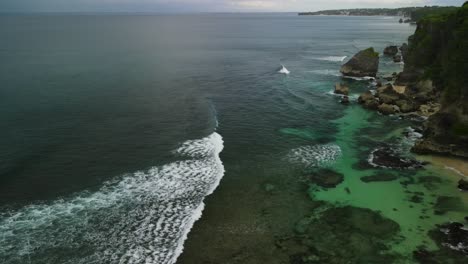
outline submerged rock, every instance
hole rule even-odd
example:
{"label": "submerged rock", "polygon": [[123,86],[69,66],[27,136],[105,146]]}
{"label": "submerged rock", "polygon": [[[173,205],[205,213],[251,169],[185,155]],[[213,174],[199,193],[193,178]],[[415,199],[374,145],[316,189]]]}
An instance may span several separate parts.
{"label": "submerged rock", "polygon": [[368,76],[375,77],[377,73],[379,64],[379,53],[375,52],[373,48],[369,48],[359,52],[354,56],[345,64],[341,68],[340,72],[344,75],[347,76],[360,77],[364,77]]}
{"label": "submerged rock", "polygon": [[384,87],[378,88],[376,92],[376,97],[378,97],[382,103],[390,104],[394,104],[403,97],[403,95],[397,91],[393,85],[389,84]]}
{"label": "submerged rock", "polygon": [[393,46],[388,46],[385,48],[383,53],[386,55],[391,56],[393,56],[397,54],[398,52],[398,48],[399,47],[391,45]]}
{"label": "submerged rock", "polygon": [[335,87],[334,93],[337,94],[348,95],[349,93],[349,87],[341,83],[337,83],[336,82]]}
{"label": "submerged rock", "polygon": [[393,57],[393,61],[396,63],[400,63],[402,60],[402,56],[400,55],[394,55]]}
{"label": "submerged rock", "polygon": [[388,147],[383,147],[375,150],[371,153],[369,160],[370,164],[376,167],[390,168],[401,169],[409,169],[422,168],[423,164],[413,159],[403,157],[397,154],[392,148]]}
{"label": "submerged rock", "polygon": [[392,174],[384,173],[383,174],[379,174],[368,176],[361,177],[361,181],[368,183],[369,182],[378,182],[393,181],[399,178],[398,177],[398,176]]}
{"label": "submerged rock", "polygon": [[326,188],[333,188],[340,184],[344,179],[344,175],[330,169],[319,169],[312,173],[309,177],[309,181],[319,186]]}
{"label": "submerged rock", "polygon": [[[310,222],[307,217],[299,226],[301,226],[300,231],[307,230],[302,232],[296,237],[303,249],[299,255],[294,255],[294,263],[327,263],[331,264],[348,263],[394,263],[396,256],[386,251],[387,248],[386,243],[393,239],[400,229],[399,225],[392,220],[385,218],[379,213],[368,209],[346,206],[347,207],[330,208],[326,210]],[[307,226],[304,225],[309,222]]]}
{"label": "submerged rock", "polygon": [[396,113],[399,112],[399,108],[397,106],[384,103],[378,106],[378,111],[381,113],[385,115],[391,115]]}
{"label": "submerged rock", "polygon": [[443,196],[439,196],[434,206],[434,210],[435,214],[440,215],[442,215],[450,211],[462,211],[465,209],[463,205],[463,203],[459,197]]}
{"label": "submerged rock", "polygon": [[457,251],[468,257],[468,229],[463,224],[456,222],[451,223],[444,224],[438,226],[438,230],[431,233],[432,237],[442,246],[448,247],[449,249]]}

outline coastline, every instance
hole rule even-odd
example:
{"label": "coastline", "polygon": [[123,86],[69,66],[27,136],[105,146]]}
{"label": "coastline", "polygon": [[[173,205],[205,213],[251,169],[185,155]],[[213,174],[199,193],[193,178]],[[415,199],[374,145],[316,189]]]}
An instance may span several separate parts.
{"label": "coastline", "polygon": [[431,163],[431,165],[439,167],[439,168],[453,172],[460,176],[465,177],[465,179],[468,178],[468,160],[452,156],[430,155],[418,155],[417,157],[419,160],[426,161]]}
{"label": "coastline", "polygon": [[[457,181],[468,174],[466,160],[448,157],[433,156],[417,156],[409,151],[416,141],[424,119],[413,110],[405,119],[398,115],[399,111],[384,103],[386,108],[367,109],[350,100],[360,92],[379,87],[373,79],[354,79],[347,76],[341,76],[342,85],[336,85],[343,99],[339,103],[343,104],[343,116],[329,120],[337,130],[331,142],[342,153],[330,165],[305,167],[296,171],[271,171],[273,177],[266,181],[253,175],[240,179],[236,171],[229,171],[217,193],[207,200],[206,215],[197,223],[186,244],[186,248],[177,263],[341,263],[345,260],[351,263],[424,263],[428,257],[458,261],[465,258],[463,250],[456,250],[459,241],[446,241],[461,232],[468,207],[468,197],[462,192],[457,192]],[[345,64],[352,64],[340,72],[356,77],[370,76],[388,79],[378,67],[379,54],[370,48],[357,53],[372,58],[373,62],[362,63],[361,59],[352,58]],[[388,96],[389,102],[411,90],[405,85],[388,88],[381,85],[380,93]],[[457,224],[446,233],[439,228],[447,224],[449,219]],[[302,135],[310,133],[307,129],[295,128],[295,134]],[[364,65],[365,70],[355,70],[355,65]],[[396,81],[396,73],[387,81]],[[419,161],[430,161],[430,165]],[[405,51],[400,48],[403,58]]]}

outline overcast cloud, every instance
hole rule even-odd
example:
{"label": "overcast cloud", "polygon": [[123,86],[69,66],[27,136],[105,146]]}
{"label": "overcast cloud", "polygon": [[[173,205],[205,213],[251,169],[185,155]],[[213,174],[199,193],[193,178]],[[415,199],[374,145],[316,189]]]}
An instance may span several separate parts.
{"label": "overcast cloud", "polygon": [[107,12],[212,12],[279,12],[313,11],[327,9],[355,8],[364,7],[390,7],[413,6],[436,5],[455,5],[460,6],[465,0],[0,0],[0,12]]}

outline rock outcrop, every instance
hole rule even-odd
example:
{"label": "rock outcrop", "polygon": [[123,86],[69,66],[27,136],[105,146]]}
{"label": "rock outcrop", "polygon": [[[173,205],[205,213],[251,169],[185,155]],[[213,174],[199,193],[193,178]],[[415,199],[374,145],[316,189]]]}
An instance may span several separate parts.
{"label": "rock outcrop", "polygon": [[376,110],[378,107],[379,106],[379,102],[377,98],[369,91],[367,91],[359,96],[358,101],[358,103],[362,104],[364,107],[372,110]]}
{"label": "rock outcrop", "polygon": [[349,93],[349,87],[341,83],[337,83],[335,84],[335,88],[334,92],[335,94],[348,95]]}
{"label": "rock outcrop", "polygon": [[358,77],[364,77],[368,76],[375,77],[377,73],[379,64],[379,53],[375,52],[373,48],[369,48],[359,52],[355,55],[346,63],[342,66],[340,71],[343,75],[347,76]]}
{"label": "rock outcrop", "polygon": [[401,52],[402,59],[405,60],[406,60],[406,58],[408,50],[408,45],[407,43],[403,43],[401,47],[399,48]]}
{"label": "rock outcrop", "polygon": [[[415,34],[409,38],[409,44],[404,44],[400,47],[401,55],[394,55],[394,61],[405,61],[404,70],[396,76],[394,83],[378,87],[375,93],[366,92],[360,96],[358,102],[368,109],[376,109],[383,114],[410,114],[414,112],[421,116],[429,117],[424,126],[423,138],[418,140],[412,150],[417,153],[423,154],[434,153],[454,155],[468,158],[468,48],[468,1],[461,8],[447,9],[443,12],[426,16],[419,20]],[[390,55],[398,53],[398,48],[392,46],[386,48],[384,53]],[[393,81],[393,77],[387,76],[386,80]]]}
{"label": "rock outcrop", "polygon": [[[468,51],[467,47],[468,33],[468,2],[461,7],[451,12],[425,17],[418,22],[418,26],[414,35],[410,40],[407,57],[403,73],[399,76],[399,81],[404,81],[417,90],[413,96],[416,101],[425,103],[432,101],[440,103],[440,109],[438,113],[431,115],[426,123],[422,140],[416,143],[412,151],[419,153],[434,153],[447,154],[468,157],[468,62]],[[403,76],[411,76],[412,78],[400,78]]]}
{"label": "rock outcrop", "polygon": [[312,183],[325,188],[333,188],[340,184],[344,179],[344,175],[340,173],[334,171],[330,169],[319,169],[309,175],[309,181]]}
{"label": "rock outcrop", "polygon": [[393,57],[393,61],[396,63],[400,63],[402,60],[402,56],[400,55],[394,55]]}
{"label": "rock outcrop", "polygon": [[383,55],[393,56],[397,54],[398,52],[398,47],[396,46],[389,46],[385,48],[383,52],[385,54]]}

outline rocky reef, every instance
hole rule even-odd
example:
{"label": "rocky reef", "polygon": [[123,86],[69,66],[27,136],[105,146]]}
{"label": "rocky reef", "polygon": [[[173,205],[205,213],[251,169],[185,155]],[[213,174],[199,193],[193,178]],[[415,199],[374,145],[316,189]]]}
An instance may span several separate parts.
{"label": "rocky reef", "polygon": [[356,77],[366,77],[368,76],[375,77],[378,71],[379,61],[379,53],[375,52],[373,48],[368,48],[360,51],[355,55],[346,63],[341,67],[340,71],[343,75],[347,76]]}

